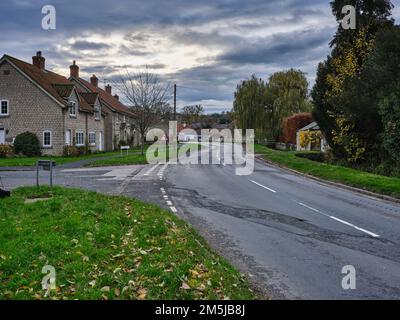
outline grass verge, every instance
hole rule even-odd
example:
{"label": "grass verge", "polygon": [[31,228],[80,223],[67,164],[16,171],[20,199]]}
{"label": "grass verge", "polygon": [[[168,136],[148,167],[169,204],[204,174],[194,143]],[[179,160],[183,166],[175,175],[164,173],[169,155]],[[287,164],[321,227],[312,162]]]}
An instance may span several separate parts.
{"label": "grass verge", "polygon": [[[126,156],[106,159],[95,161],[86,166],[90,167],[117,166],[147,164],[148,162],[146,156],[146,152],[149,146],[146,146],[145,152],[144,156],[138,153]],[[160,161],[163,163],[168,160],[169,156],[169,149],[168,146],[165,150],[161,149],[155,155],[164,160]],[[181,145],[180,145],[178,150],[184,147],[186,151],[188,147],[192,149],[190,150],[195,150],[200,151],[202,147],[200,144],[194,143],[186,143]]]}
{"label": "grass verge", "polygon": [[340,166],[317,162],[302,158],[296,157],[296,152],[287,152],[274,150],[260,145],[255,145],[255,153],[262,155],[262,157],[273,162],[306,174],[330,181],[341,183],[354,187],[378,193],[400,198],[400,178],[389,177],[378,175]]}
{"label": "grass verge", "polygon": [[[16,190],[10,198],[0,200],[0,299],[195,299],[251,299],[255,298],[244,277],[218,255],[211,251],[205,242],[192,228],[172,214],[157,207],[123,197],[108,196],[92,192],[57,187],[52,190],[45,188],[21,188]],[[44,265],[52,265],[56,271],[56,291],[51,291],[47,298],[41,287],[41,281],[44,276],[41,272]],[[47,197],[37,202],[31,199]]]}
{"label": "grass verge", "polygon": [[76,162],[82,160],[105,157],[116,156],[120,154],[119,150],[114,152],[96,153],[82,156],[70,157],[51,157],[47,156],[39,157],[24,157],[2,158],[0,160],[0,167],[12,167],[35,166],[38,160],[52,160],[56,161],[57,165],[60,165],[68,163]]}

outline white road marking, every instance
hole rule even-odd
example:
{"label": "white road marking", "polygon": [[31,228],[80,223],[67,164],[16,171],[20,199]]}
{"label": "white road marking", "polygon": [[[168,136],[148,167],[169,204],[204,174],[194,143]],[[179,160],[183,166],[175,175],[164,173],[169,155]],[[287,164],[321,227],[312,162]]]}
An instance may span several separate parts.
{"label": "white road marking", "polygon": [[375,238],[379,238],[381,236],[377,234],[376,234],[365,229],[361,228],[346,221],[340,219],[333,216],[330,216],[330,218],[342,223],[351,227],[355,228],[355,229],[365,233]]}
{"label": "white road marking", "polygon": [[147,171],[144,175],[145,176],[149,176],[154,170],[160,166],[160,164],[158,164],[154,166]]}
{"label": "white road marking", "polygon": [[170,201],[166,201],[168,206],[173,206],[173,203]]}
{"label": "white road marking", "polygon": [[170,208],[173,213],[177,213],[178,212],[176,208],[173,206],[170,207]]}
{"label": "white road marking", "polygon": [[273,193],[277,193],[278,192],[274,190],[259,183],[255,181],[251,180],[249,181],[252,182],[252,183],[257,185]]}
{"label": "white road marking", "polygon": [[168,200],[169,197],[166,195],[163,196],[165,200]]}
{"label": "white road marking", "polygon": [[340,223],[344,224],[353,228],[369,235],[375,238],[379,238],[381,236],[365,229],[359,227],[355,225],[344,220],[338,218],[334,216],[329,215],[324,213],[319,210],[300,202],[295,202],[308,209],[318,213],[327,217]]}

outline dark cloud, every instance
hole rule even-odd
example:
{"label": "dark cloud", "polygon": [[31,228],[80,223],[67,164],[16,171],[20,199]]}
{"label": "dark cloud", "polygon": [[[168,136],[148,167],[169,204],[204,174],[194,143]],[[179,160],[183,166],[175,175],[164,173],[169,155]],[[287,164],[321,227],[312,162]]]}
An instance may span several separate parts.
{"label": "dark cloud", "polygon": [[81,40],[82,41],[77,41],[71,45],[71,48],[75,50],[98,50],[110,48],[110,45],[109,45],[105,43],[100,43],[87,41]]}
{"label": "dark cloud", "polygon": [[[49,0],[4,0],[1,8],[0,31],[1,53],[7,53],[28,61],[36,51],[42,50],[46,56],[47,66],[65,74],[73,59],[78,61],[83,74],[95,73],[112,80],[118,79],[118,74],[128,67],[143,68],[147,65],[149,69],[162,74],[163,79],[179,85],[179,99],[181,103],[193,104],[203,101],[212,111],[222,106],[230,109],[236,84],[254,73],[266,79],[272,72],[293,67],[307,72],[310,82],[314,80],[317,63],[329,53],[329,42],[338,25],[331,13],[328,0],[205,0],[201,1],[187,0],[115,0],[111,2],[107,0],[52,0],[51,4],[57,8],[57,31],[45,31],[41,29],[41,7],[48,4]],[[400,0],[394,0],[395,7],[400,6]],[[191,48],[181,54],[185,48]],[[197,57],[196,51],[202,51]],[[176,54],[176,58],[167,55]],[[400,14],[396,7],[395,14]]]}

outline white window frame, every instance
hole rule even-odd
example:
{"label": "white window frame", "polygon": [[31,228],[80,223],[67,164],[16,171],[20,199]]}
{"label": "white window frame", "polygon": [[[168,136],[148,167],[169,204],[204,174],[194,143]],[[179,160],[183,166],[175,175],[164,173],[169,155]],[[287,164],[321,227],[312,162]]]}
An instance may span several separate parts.
{"label": "white window frame", "polygon": [[[96,146],[96,132],[89,132],[88,135],[88,142],[90,146]],[[92,141],[91,143],[91,135],[94,135],[94,142]]]}
{"label": "white window frame", "polygon": [[[5,99],[0,99],[0,116],[9,116],[10,111],[10,107],[9,100]],[[2,106],[3,102],[6,102],[7,104],[7,113],[3,113],[2,110]]]}
{"label": "white window frame", "polygon": [[[45,130],[44,132],[43,130],[42,139],[43,139],[42,142],[43,148],[52,148],[53,145],[52,144],[53,141],[52,136],[52,131],[50,130]],[[45,143],[45,136],[48,132],[50,135],[50,143],[48,144]]]}
{"label": "white window frame", "polygon": [[[75,135],[76,141],[76,146],[83,146],[85,145],[84,138],[84,132],[82,131],[76,131]],[[82,143],[79,143],[78,134],[82,134]]]}
{"label": "white window frame", "polygon": [[[68,105],[69,111],[69,116],[72,117],[77,117],[76,109],[77,105],[75,101],[70,101]],[[74,113],[71,113],[71,110],[73,107]]]}

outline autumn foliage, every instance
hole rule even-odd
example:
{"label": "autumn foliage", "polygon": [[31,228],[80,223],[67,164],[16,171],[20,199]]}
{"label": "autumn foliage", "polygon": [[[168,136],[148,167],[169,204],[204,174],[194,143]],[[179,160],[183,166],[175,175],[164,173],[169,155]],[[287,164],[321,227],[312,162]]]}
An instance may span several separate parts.
{"label": "autumn foliage", "polygon": [[280,142],[292,144],[296,144],[296,135],[298,130],[303,128],[314,121],[314,120],[311,113],[298,113],[284,119],[283,121],[283,125],[282,134],[280,140]]}

